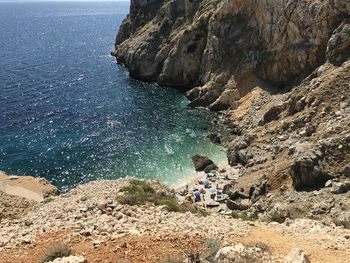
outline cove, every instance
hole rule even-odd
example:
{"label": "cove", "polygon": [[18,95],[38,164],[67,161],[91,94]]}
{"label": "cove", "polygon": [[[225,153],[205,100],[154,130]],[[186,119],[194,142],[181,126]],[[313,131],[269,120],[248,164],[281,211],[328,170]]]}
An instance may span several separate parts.
{"label": "cove", "polygon": [[[1,3],[0,7],[4,12],[0,19],[1,26],[0,75],[0,169],[12,174],[42,176],[63,190],[91,180],[130,177],[158,179],[167,184],[171,184],[194,174],[191,156],[197,153],[206,155],[216,161],[225,160],[225,152],[222,148],[209,142],[204,136],[211,131],[209,123],[214,117],[212,113],[204,109],[189,110],[186,106],[188,102],[180,92],[173,89],[160,87],[155,84],[143,83],[129,78],[127,70],[116,64],[113,58],[108,55],[113,46],[116,30],[128,11],[129,3]],[[13,50],[21,51],[18,56],[13,56]]]}

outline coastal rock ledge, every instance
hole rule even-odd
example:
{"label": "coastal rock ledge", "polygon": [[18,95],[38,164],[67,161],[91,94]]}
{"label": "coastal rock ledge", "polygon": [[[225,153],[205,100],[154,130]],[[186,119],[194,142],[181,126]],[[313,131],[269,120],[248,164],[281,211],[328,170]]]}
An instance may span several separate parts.
{"label": "coastal rock ledge", "polygon": [[208,106],[214,110],[237,108],[239,99],[256,86],[265,87],[282,87],[291,85],[303,79],[318,67],[328,61],[335,65],[339,65],[350,57],[349,24],[350,2],[346,0],[313,1],[309,0],[282,0],[278,1],[262,0],[165,0],[131,0],[130,14],[123,21],[116,39],[115,49],[112,53],[118,61],[128,68],[132,77],[142,80],[156,82],[162,85],[191,90],[188,95],[193,102],[192,106]]}

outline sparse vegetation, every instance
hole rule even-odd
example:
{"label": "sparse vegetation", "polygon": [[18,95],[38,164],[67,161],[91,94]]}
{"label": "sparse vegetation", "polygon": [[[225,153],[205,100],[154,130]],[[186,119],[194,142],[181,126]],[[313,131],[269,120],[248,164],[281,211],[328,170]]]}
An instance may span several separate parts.
{"label": "sparse vegetation", "polygon": [[250,216],[243,214],[235,212],[232,212],[231,216],[236,219],[240,219],[244,221],[256,221],[257,219],[257,217],[255,216]]}
{"label": "sparse vegetation", "polygon": [[47,250],[42,259],[40,262],[41,263],[49,262],[55,260],[56,258],[60,258],[69,256],[73,254],[73,250],[66,245],[59,244],[61,245],[57,245]]}
{"label": "sparse vegetation", "polygon": [[48,197],[42,200],[43,205],[44,204],[54,201],[54,198],[52,197]]}
{"label": "sparse vegetation", "polygon": [[206,253],[206,260],[210,262],[212,261],[217,253],[221,247],[221,243],[219,240],[213,239],[208,239],[204,242],[203,247],[203,249]]}
{"label": "sparse vegetation", "polygon": [[132,206],[137,205],[143,205],[147,203],[152,203],[158,206],[165,206],[165,209],[170,212],[183,212],[192,211],[189,207],[185,205],[179,204],[176,197],[164,191],[156,191],[148,182],[140,180],[131,180],[129,186],[124,186],[121,190],[124,194],[118,197],[118,201],[122,204],[127,204]]}

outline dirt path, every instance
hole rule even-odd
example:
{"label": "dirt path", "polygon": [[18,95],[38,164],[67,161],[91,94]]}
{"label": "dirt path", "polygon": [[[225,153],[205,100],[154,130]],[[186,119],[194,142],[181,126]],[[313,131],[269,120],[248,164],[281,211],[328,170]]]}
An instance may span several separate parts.
{"label": "dirt path", "polygon": [[255,243],[262,243],[267,244],[273,254],[282,255],[287,255],[292,248],[302,248],[308,255],[312,263],[350,263],[350,251],[339,250],[335,236],[313,233],[314,234],[298,232],[293,233],[279,229],[273,229],[259,224],[257,227],[253,228],[249,231],[248,235],[242,238],[237,238],[238,241],[244,244]]}
{"label": "dirt path", "polygon": [[[200,250],[203,243],[207,238],[203,236],[181,236],[181,233],[175,233],[171,236],[167,235],[155,237],[147,236],[126,236],[110,240],[100,244],[96,247],[93,246],[90,237],[84,238],[79,236],[75,241],[70,231],[47,234],[39,237],[35,245],[23,245],[18,248],[0,252],[0,263],[35,263],[39,262],[47,250],[51,247],[58,244],[64,244],[66,240],[72,240],[67,244],[74,250],[76,255],[83,255],[87,258],[88,262],[116,262],[117,260],[124,259],[131,263],[145,262],[152,263],[158,263],[167,258],[182,258],[186,255]],[[248,233],[243,237],[238,236],[232,239],[232,244],[241,243],[248,245],[257,244],[261,243],[266,244],[270,252],[275,255],[285,256],[292,248],[302,248],[307,254],[313,263],[346,263],[350,262],[350,252],[349,248],[344,250],[342,242],[337,240],[337,236],[316,231],[307,233],[284,226],[265,225],[261,223],[252,223]]]}

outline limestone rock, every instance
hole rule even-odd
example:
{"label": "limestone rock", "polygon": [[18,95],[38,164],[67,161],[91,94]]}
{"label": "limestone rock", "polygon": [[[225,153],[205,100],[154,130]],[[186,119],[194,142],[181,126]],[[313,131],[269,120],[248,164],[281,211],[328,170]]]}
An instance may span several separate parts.
{"label": "limestone rock", "polygon": [[334,221],[336,225],[339,225],[344,227],[348,229],[350,229],[350,212],[348,211],[344,211],[337,215],[336,216]]}
{"label": "limestone rock", "polygon": [[262,257],[262,253],[261,250],[253,248],[248,248],[241,244],[238,244],[238,245],[221,248],[217,253],[214,259],[214,263],[232,263],[232,262],[236,263],[257,262],[261,262],[263,261]]}
{"label": "limestone rock", "polygon": [[311,263],[309,259],[305,253],[305,252],[298,248],[296,249],[292,249],[289,253],[285,259],[285,263]]}
{"label": "limestone rock", "polygon": [[70,256],[68,257],[58,258],[50,262],[53,263],[87,263],[87,260],[82,256]]}
{"label": "limestone rock", "polygon": [[350,182],[333,182],[332,185],[331,192],[335,194],[340,194],[348,192],[350,189]]}

